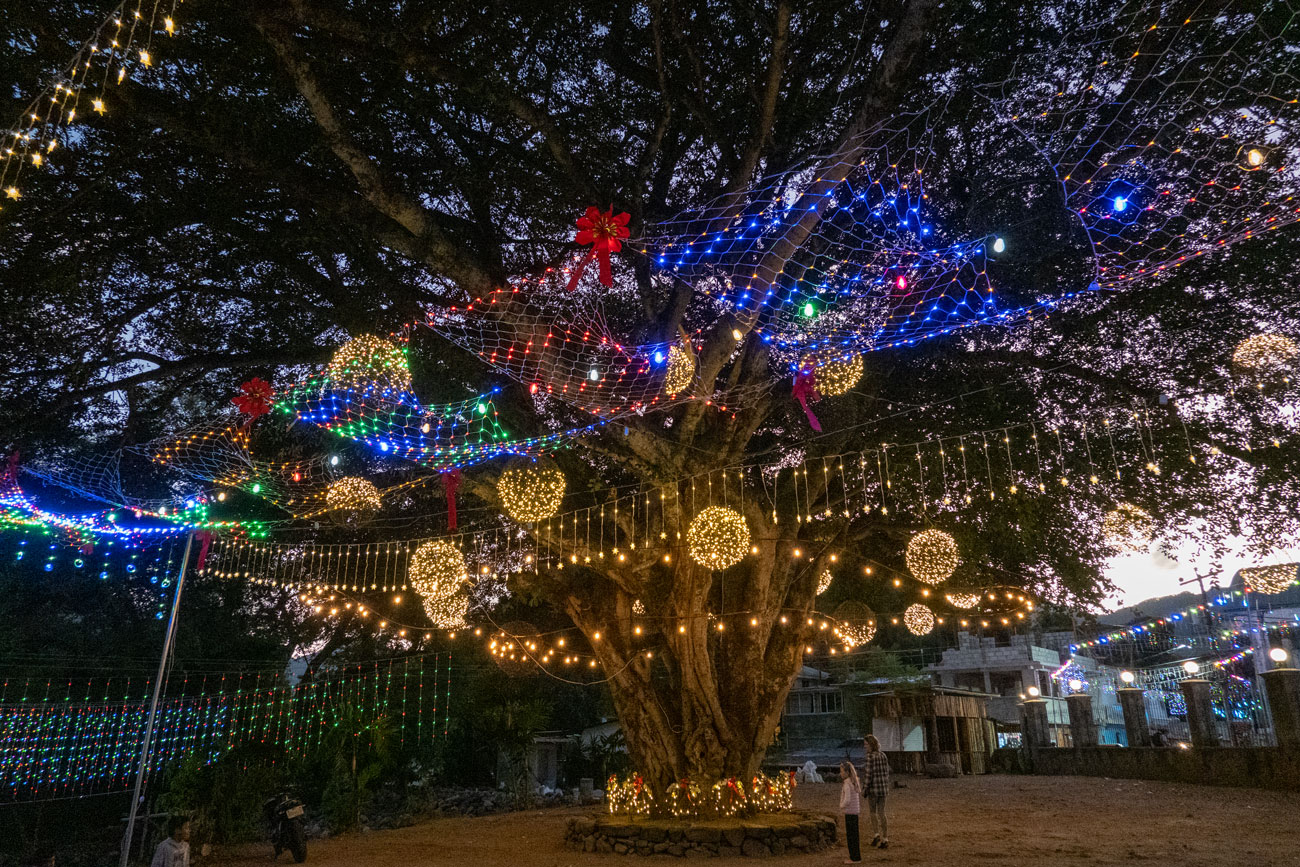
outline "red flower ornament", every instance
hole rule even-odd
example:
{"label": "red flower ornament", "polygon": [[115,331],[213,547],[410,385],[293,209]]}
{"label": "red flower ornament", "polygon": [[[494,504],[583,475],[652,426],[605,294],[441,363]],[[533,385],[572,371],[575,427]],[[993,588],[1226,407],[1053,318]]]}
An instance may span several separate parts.
{"label": "red flower ornament", "polygon": [[606,287],[613,285],[610,254],[622,250],[622,241],[631,235],[627,225],[630,220],[630,214],[623,212],[615,215],[611,207],[604,213],[594,206],[588,208],[583,216],[576,221],[579,230],[575,239],[578,244],[593,247],[577,267],[568,286],[569,291],[574,290],[586,267],[593,258],[598,258],[600,265],[599,280]]}
{"label": "red flower ornament", "polygon": [[271,399],[274,393],[271,385],[258,377],[254,378],[240,385],[241,394],[234,397],[231,401],[241,413],[250,416],[250,422],[260,416],[269,413],[271,409]]}

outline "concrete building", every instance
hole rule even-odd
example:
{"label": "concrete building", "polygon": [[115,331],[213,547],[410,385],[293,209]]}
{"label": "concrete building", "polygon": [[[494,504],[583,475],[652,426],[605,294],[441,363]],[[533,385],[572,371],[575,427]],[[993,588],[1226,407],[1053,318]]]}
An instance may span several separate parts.
{"label": "concrete building", "polygon": [[[1116,689],[1120,684],[1119,671],[1085,657],[1071,657],[1068,650],[1072,637],[1070,633],[1047,633],[1036,642],[1032,636],[1018,635],[981,636],[960,632],[957,647],[945,651],[940,661],[927,667],[937,685],[993,694],[988,706],[989,717],[998,723],[998,746],[1015,746],[1020,744],[1021,702],[1035,690],[1046,702],[1050,740],[1058,746],[1072,745],[1066,696],[1072,691],[1071,681],[1077,681],[1079,690],[1091,693],[1094,719],[1102,743],[1125,744],[1126,736]],[[1154,726],[1172,723],[1163,704],[1153,697],[1149,702],[1148,714]]]}

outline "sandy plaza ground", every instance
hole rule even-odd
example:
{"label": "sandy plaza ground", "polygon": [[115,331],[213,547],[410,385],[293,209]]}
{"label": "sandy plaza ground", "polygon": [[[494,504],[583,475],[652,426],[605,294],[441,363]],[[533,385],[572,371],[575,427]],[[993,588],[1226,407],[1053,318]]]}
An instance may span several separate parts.
{"label": "sandy plaza ground", "polygon": [[[1266,867],[1300,864],[1300,839],[1296,831],[1300,795],[1257,790],[1078,777],[1038,777],[989,775],[951,780],[906,779],[906,788],[892,792],[891,848],[886,852],[865,848],[863,862],[896,865],[1004,864],[1009,865],[1113,865],[1143,863],[1204,867],[1238,864]],[[471,865],[475,867],[560,867],[641,862],[640,856],[586,854],[567,850],[561,840],[566,817],[591,813],[591,808],[561,808],[473,818],[440,818],[398,830],[355,833],[309,843],[308,864],[319,867],[407,867],[414,865]],[[830,814],[838,805],[838,784],[802,785],[796,792],[796,806]],[[266,865],[269,845],[245,845],[214,854],[222,865]],[[812,865],[839,864],[847,857],[842,847],[810,855],[781,857],[769,860]],[[712,858],[714,865],[752,863],[754,859]],[[655,863],[673,864],[677,858],[655,856]]]}

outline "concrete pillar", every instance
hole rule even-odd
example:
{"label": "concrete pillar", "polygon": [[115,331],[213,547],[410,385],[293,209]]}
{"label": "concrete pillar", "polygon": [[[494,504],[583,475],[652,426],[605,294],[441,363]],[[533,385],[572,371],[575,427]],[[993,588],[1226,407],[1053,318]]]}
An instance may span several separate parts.
{"label": "concrete pillar", "polygon": [[1144,693],[1143,689],[1131,687],[1117,689],[1123,714],[1128,744],[1131,747],[1150,747],[1152,742],[1148,718],[1146,713]]}
{"label": "concrete pillar", "polygon": [[1281,747],[1300,748],[1300,669],[1292,668],[1278,668],[1262,673],[1272,718],[1277,745]]}
{"label": "concrete pillar", "polygon": [[1199,678],[1183,680],[1180,684],[1187,708],[1187,719],[1193,747],[1219,747],[1219,742],[1210,691],[1211,685],[1208,680]]}
{"label": "concrete pillar", "polygon": [[1032,749],[1050,746],[1048,717],[1046,700],[1041,698],[1025,700],[1022,704],[1023,730],[1023,741],[1026,748]]}
{"label": "concrete pillar", "polygon": [[1093,716],[1091,696],[1085,693],[1077,693],[1066,696],[1072,740],[1075,747],[1092,747],[1098,745],[1098,729]]}

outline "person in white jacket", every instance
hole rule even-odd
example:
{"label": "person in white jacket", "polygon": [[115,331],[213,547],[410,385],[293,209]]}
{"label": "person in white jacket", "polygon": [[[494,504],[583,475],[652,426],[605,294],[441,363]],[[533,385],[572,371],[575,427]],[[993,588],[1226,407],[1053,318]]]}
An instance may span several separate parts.
{"label": "person in white jacket", "polygon": [[151,862],[151,867],[189,867],[190,863],[189,839],[190,835],[190,821],[182,816],[173,816],[168,823],[168,836],[158,845]]}
{"label": "person in white jacket", "polygon": [[844,863],[849,864],[861,862],[859,821],[862,793],[861,784],[856,769],[851,762],[845,761],[840,763],[840,772],[842,781],[840,797],[840,808],[844,815],[845,833],[849,857]]}

